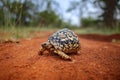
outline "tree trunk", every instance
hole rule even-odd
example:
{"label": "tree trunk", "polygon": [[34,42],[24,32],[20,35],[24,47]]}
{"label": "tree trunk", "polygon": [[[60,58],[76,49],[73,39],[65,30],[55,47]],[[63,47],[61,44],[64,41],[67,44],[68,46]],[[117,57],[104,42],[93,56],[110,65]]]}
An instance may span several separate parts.
{"label": "tree trunk", "polygon": [[114,25],[115,27],[116,21],[114,17],[115,11],[116,10],[117,0],[104,0],[105,6],[103,15],[103,19],[105,26],[113,28]]}

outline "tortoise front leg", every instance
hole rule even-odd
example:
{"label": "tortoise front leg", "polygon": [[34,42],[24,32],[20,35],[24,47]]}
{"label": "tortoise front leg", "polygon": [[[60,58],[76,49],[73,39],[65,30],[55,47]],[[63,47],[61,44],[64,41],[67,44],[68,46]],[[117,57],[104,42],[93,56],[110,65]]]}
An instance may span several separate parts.
{"label": "tortoise front leg", "polygon": [[54,53],[58,54],[60,56],[64,59],[72,61],[70,60],[72,60],[70,56],[67,55],[63,52],[58,50],[54,50]]}
{"label": "tortoise front leg", "polygon": [[38,51],[38,55],[42,55],[45,50],[45,48],[41,48],[39,52]]}

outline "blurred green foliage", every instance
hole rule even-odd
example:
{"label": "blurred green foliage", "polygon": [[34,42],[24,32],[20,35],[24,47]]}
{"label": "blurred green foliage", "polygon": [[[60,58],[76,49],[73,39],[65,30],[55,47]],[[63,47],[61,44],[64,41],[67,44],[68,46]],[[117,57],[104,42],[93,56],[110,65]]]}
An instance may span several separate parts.
{"label": "blurred green foliage", "polygon": [[81,23],[83,27],[91,27],[89,26],[94,27],[100,24],[101,21],[100,20],[96,20],[90,17],[88,18],[83,18],[81,19]]}
{"label": "blurred green foliage", "polygon": [[[39,4],[35,3],[34,0],[0,0],[0,27],[5,26],[5,27],[12,26],[31,26],[49,27],[65,28],[63,27],[74,29],[72,28],[76,28],[76,25],[72,25],[71,23],[72,23],[71,21],[65,22],[63,18],[64,17],[60,15],[62,14],[57,13],[60,11],[60,7],[59,3],[55,0],[39,0]],[[80,17],[80,19],[82,27],[93,27],[97,26],[97,28],[102,28],[104,27],[103,23],[105,22],[106,24],[109,23],[111,24],[108,25],[112,25],[111,23],[115,20],[113,20],[113,12],[115,15],[116,10],[115,9],[116,8],[119,12],[120,8],[119,10],[120,2],[120,0],[115,0],[117,1],[112,0],[117,4],[113,4],[111,5],[115,7],[115,8],[106,13],[106,10],[111,8],[109,0],[95,0],[91,1],[87,0],[79,0],[77,1],[71,0],[71,4],[69,9],[67,10],[70,11],[75,10],[77,13],[76,9],[78,9],[78,17]],[[87,4],[91,2],[94,6],[98,7],[103,10],[103,12],[100,16],[104,19],[93,19],[92,17],[88,17],[86,18],[82,17],[84,13],[83,11],[87,10]],[[117,20],[116,18],[117,25],[114,25],[114,27],[119,26],[120,26],[120,20]],[[111,18],[109,17],[109,13],[111,13]],[[104,4],[105,6],[102,5]],[[104,16],[105,15],[107,16]]]}
{"label": "blurred green foliage", "polygon": [[[93,25],[95,21],[93,21],[93,20],[89,18],[89,16],[86,18],[83,17],[87,15],[84,14],[88,13],[88,15],[92,13],[92,14],[96,15],[96,13],[98,14],[97,19],[98,19],[97,21],[102,20],[101,21],[102,25],[106,26],[107,27],[113,28],[114,27],[119,23],[120,25],[120,19],[118,18],[120,15],[120,0],[73,0],[69,1],[71,2],[69,9],[66,11],[70,12],[74,12],[80,17],[80,21],[82,18],[82,22],[81,23],[86,26],[88,26],[88,24],[91,25]],[[89,10],[91,6],[94,6],[94,9],[97,9],[92,11],[94,12],[91,11],[91,13]],[[99,10],[103,11],[99,13]]]}
{"label": "blurred green foliage", "polygon": [[43,26],[50,25],[54,25],[54,24],[59,22],[60,20],[58,15],[53,11],[46,11],[48,10],[44,11],[40,13],[39,12],[39,17],[40,17],[38,21],[40,21],[41,25]]}
{"label": "blurred green foliage", "polygon": [[[1,11],[0,18],[0,25],[3,26],[21,26],[19,25],[27,26],[31,26],[29,25],[36,26],[48,26],[50,25],[54,27],[54,26],[57,27],[62,27],[60,26],[64,24],[64,22],[55,11],[55,10],[52,9],[52,5],[54,4],[57,6],[58,6],[60,5],[56,5],[57,3],[53,0],[45,0],[40,2],[43,4],[39,5],[35,4],[34,1],[30,0],[22,0],[24,1],[18,0],[0,0],[0,13]],[[41,9],[40,6],[43,5],[45,4],[47,6],[43,8],[46,8],[43,10],[42,11],[43,7]]]}
{"label": "blurred green foliage", "polygon": [[1,10],[2,14],[0,14],[0,21],[1,25],[7,26],[11,26],[15,25],[13,26],[20,25],[26,25],[30,23],[30,22],[34,17],[35,13],[37,10],[37,8],[35,4],[30,0],[26,0],[23,2],[20,0],[0,0],[1,5],[0,8],[0,12]]}

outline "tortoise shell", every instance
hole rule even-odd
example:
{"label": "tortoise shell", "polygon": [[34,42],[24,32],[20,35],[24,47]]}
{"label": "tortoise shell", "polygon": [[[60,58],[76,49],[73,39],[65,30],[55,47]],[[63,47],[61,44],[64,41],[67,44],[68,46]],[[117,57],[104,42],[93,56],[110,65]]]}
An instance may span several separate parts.
{"label": "tortoise shell", "polygon": [[62,51],[66,53],[70,53],[77,52],[78,51],[80,47],[80,43],[77,35],[72,31],[66,28],[61,30],[60,30],[56,32],[52,35],[50,36],[48,40],[51,45],[53,45],[54,48],[58,50]]}

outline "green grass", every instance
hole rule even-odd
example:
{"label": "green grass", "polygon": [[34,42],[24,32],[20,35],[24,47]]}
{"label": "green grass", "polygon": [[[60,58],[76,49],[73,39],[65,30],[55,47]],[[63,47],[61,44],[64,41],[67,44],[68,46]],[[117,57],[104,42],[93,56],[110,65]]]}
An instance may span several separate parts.
{"label": "green grass", "polygon": [[[0,27],[0,40],[7,40],[11,39],[14,40],[18,40],[23,38],[28,39],[26,38],[31,38],[36,36],[40,36],[36,33],[39,32],[53,32],[58,30],[58,28],[54,28],[49,26],[50,27],[25,27],[21,26],[17,27],[11,26],[13,27]],[[120,34],[120,27],[116,27],[115,29],[111,29],[107,28],[102,29],[92,28],[94,27],[90,28],[91,27],[87,28],[75,28],[77,29],[73,28],[73,29],[76,33],[81,34],[103,34],[107,35],[112,34],[118,34],[116,33]]]}
{"label": "green grass", "polygon": [[112,29],[108,28],[100,29],[93,27],[83,28],[77,29],[74,31],[80,34],[100,34],[107,35],[116,34],[120,34],[120,27],[118,26]]}
{"label": "green grass", "polygon": [[47,28],[35,27],[4,27],[0,28],[0,37],[1,35],[0,40],[7,40],[11,39],[18,40],[22,38],[30,38],[36,36],[37,36],[37,32],[46,32],[50,31],[49,32],[57,30],[55,29]]}

